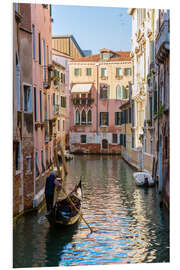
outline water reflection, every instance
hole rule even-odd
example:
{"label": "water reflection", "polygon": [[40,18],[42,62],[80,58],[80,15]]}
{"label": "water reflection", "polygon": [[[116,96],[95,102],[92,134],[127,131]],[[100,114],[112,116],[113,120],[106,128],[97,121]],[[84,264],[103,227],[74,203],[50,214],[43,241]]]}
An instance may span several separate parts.
{"label": "water reflection", "polygon": [[43,219],[43,209],[39,215],[31,215],[23,219],[22,223],[17,225],[14,231],[14,264],[16,267],[39,266],[56,266],[63,265],[67,266],[99,264],[126,263],[158,262],[169,261],[169,228],[169,219],[167,214],[164,209],[160,209],[157,194],[155,188],[143,189],[136,186],[132,177],[133,170],[119,157],[114,156],[110,157],[106,156],[78,156],[68,164],[69,173],[64,186],[69,193],[78,181],[81,175],[83,175],[83,191],[84,195],[83,208],[83,213],[85,218],[94,230],[91,235],[86,224],[82,221],[74,227],[65,230],[51,229],[47,221]]}

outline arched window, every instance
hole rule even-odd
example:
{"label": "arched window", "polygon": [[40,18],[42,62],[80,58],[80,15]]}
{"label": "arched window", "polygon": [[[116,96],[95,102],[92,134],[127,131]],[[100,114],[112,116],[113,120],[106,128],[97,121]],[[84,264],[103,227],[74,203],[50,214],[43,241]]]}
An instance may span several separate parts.
{"label": "arched window", "polygon": [[75,124],[78,125],[80,124],[80,115],[79,110],[76,110],[75,115]]}
{"label": "arched window", "polygon": [[109,98],[109,94],[110,90],[109,86],[104,84],[101,84],[100,87],[100,98],[103,99],[108,99]]}
{"label": "arched window", "polygon": [[122,88],[122,92],[121,96],[122,94],[121,99],[126,99],[127,97],[126,93],[126,89],[123,85]]}
{"label": "arched window", "polygon": [[92,114],[91,110],[89,110],[87,116],[87,121],[89,125],[92,123]]}
{"label": "arched window", "polygon": [[102,148],[104,149],[108,149],[108,141],[105,139],[103,139],[102,142]]}
{"label": "arched window", "polygon": [[117,85],[116,90],[116,99],[122,99],[121,86],[119,85]]}
{"label": "arched window", "polygon": [[83,110],[81,114],[81,124],[84,125],[86,124],[86,113],[84,109]]}

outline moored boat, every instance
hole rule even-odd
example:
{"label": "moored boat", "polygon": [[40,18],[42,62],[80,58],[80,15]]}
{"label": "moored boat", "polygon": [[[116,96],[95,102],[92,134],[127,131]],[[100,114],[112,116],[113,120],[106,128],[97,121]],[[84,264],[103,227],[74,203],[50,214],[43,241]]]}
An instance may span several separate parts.
{"label": "moored boat", "polygon": [[133,173],[133,175],[136,185],[144,187],[150,187],[155,185],[155,182],[151,175],[152,174],[150,174],[147,172],[137,172]]}
{"label": "moored boat", "polygon": [[82,204],[82,192],[81,179],[79,183],[79,184],[75,186],[74,190],[68,195],[65,199],[56,201],[55,205],[53,209],[50,213],[46,215],[46,217],[50,223],[50,224],[55,225],[66,225],[64,226],[72,225],[76,223],[80,217],[80,215],[79,211],[81,210]]}

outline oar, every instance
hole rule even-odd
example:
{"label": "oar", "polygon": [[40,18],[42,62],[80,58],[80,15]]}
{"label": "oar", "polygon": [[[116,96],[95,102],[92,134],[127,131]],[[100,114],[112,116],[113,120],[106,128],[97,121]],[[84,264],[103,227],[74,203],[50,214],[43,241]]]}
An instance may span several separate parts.
{"label": "oar", "polygon": [[83,215],[80,210],[78,210],[76,206],[74,204],[71,199],[68,195],[65,190],[62,186],[61,184],[61,187],[63,191],[67,197],[68,199],[75,209],[79,214],[90,230],[92,234],[93,230],[92,229],[90,226],[83,216]]}

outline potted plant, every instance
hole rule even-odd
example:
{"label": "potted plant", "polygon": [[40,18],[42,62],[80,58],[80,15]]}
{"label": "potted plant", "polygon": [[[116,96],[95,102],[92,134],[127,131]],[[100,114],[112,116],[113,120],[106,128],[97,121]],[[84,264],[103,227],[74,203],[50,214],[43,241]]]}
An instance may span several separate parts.
{"label": "potted plant", "polygon": [[148,126],[152,126],[152,121],[150,120],[146,120],[146,122]]}

